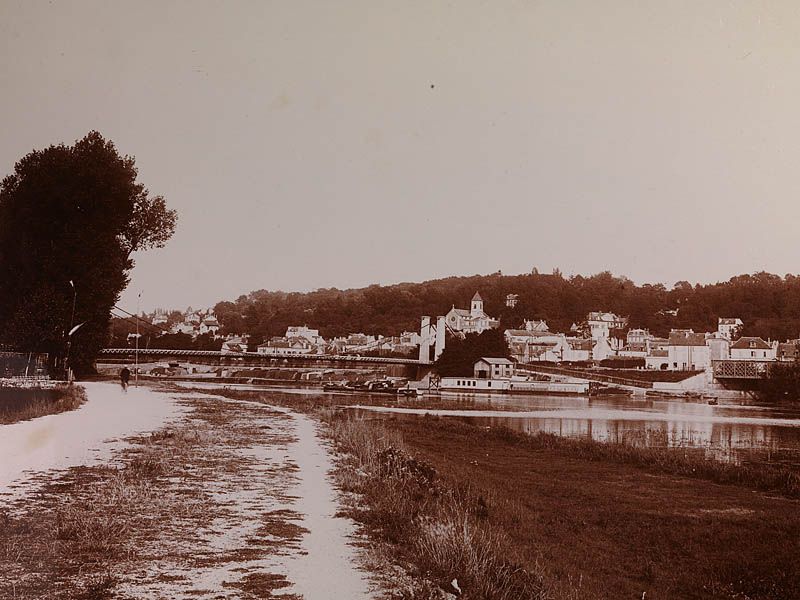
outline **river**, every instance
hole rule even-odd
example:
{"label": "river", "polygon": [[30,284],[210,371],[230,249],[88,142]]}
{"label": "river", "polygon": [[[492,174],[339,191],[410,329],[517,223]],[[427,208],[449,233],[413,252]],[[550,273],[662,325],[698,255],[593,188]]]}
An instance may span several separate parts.
{"label": "river", "polygon": [[[628,396],[608,396],[594,397],[444,394],[419,400],[407,399],[398,401],[394,396],[356,393],[324,393],[317,390],[266,389],[265,394],[300,394],[310,396],[341,406],[364,418],[389,417],[413,419],[428,414],[457,419],[483,426],[503,426],[527,433],[545,432],[563,436],[644,446],[666,446],[704,449],[707,453],[723,460],[738,461],[765,456],[800,465],[800,404],[769,405],[750,402],[722,403],[712,406],[703,401],[660,399],[634,399]],[[246,386],[228,386],[236,389],[265,389]]]}

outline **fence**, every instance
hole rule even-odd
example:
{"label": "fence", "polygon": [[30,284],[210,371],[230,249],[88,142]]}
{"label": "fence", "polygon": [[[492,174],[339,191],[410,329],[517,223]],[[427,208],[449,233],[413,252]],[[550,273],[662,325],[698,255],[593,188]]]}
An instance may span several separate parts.
{"label": "fence", "polygon": [[8,352],[0,352],[0,378],[15,379],[49,379],[48,368],[48,354]]}

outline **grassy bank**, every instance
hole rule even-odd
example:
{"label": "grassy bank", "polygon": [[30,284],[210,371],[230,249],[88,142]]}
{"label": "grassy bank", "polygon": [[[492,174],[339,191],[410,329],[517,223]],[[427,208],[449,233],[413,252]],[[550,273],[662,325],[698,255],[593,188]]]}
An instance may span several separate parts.
{"label": "grassy bank", "polygon": [[0,402],[0,424],[9,424],[28,420],[47,415],[61,413],[79,408],[86,400],[86,395],[83,387],[74,384],[56,387],[52,389],[8,388],[2,390],[2,402]]}
{"label": "grassy bank", "polygon": [[[351,421],[339,414],[330,425],[337,444],[347,457],[337,474],[344,489],[360,494],[364,506],[351,512],[376,538],[386,542],[399,562],[410,564],[444,588],[455,577],[467,598],[726,598],[771,599],[800,597],[800,503],[794,498],[795,484],[785,485],[779,476],[759,476],[745,467],[728,466],[697,456],[543,436],[530,437],[507,430],[487,430],[455,421],[442,419]],[[782,491],[778,498],[753,491],[758,488]]]}
{"label": "grassy bank", "polygon": [[[527,598],[546,598],[541,578],[537,571],[524,569],[514,555],[514,548],[502,531],[490,524],[486,497],[470,484],[460,485],[448,481],[429,465],[410,456],[398,435],[379,426],[361,421],[332,420],[330,424],[332,436],[338,448],[346,457],[337,468],[337,479],[343,491],[358,493],[366,502],[350,507],[349,515],[367,526],[372,534],[393,547],[401,560],[413,564],[421,578],[432,580],[442,589],[453,592],[461,588],[463,599],[490,598],[504,600]],[[429,597],[436,597],[434,590],[427,590]]]}

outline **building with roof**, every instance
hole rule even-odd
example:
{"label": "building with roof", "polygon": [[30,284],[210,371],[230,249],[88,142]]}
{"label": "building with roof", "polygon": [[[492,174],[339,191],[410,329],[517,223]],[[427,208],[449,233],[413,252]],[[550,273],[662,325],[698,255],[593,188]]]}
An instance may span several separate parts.
{"label": "building with roof", "polygon": [[726,318],[720,317],[718,320],[718,328],[717,332],[729,340],[732,340],[738,338],[741,332],[743,325],[743,321],[738,318]]}
{"label": "building with roof", "polygon": [[706,335],[702,333],[696,333],[690,329],[674,329],[670,332],[668,350],[669,365],[670,370],[703,370],[711,365],[710,350],[706,342]]}
{"label": "building with roof", "polygon": [[800,360],[800,340],[787,340],[789,341],[778,344],[777,352],[776,356],[777,360],[784,362],[794,362]]}
{"label": "building with roof", "polygon": [[590,312],[587,317],[587,323],[592,339],[610,338],[612,330],[621,330],[628,326],[628,318],[619,316],[613,313],[607,312]]}
{"label": "building with roof", "polygon": [[730,346],[730,358],[733,360],[775,360],[777,352],[777,345],[770,344],[759,337],[746,336],[740,338]]}
{"label": "building with roof", "polygon": [[477,291],[471,301],[471,305],[469,310],[455,308],[454,304],[451,309],[445,316],[446,327],[455,332],[468,333],[481,333],[486,330],[499,327],[499,320],[489,316],[484,311],[484,304],[483,300]]}
{"label": "building with roof", "polygon": [[474,363],[474,379],[510,379],[514,374],[514,364],[510,359],[502,358],[483,357]]}

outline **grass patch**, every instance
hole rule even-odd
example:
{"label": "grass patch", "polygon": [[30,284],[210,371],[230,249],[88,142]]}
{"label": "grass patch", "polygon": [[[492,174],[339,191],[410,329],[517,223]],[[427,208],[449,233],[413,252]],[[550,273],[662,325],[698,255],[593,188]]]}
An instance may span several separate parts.
{"label": "grass patch", "polygon": [[707,455],[705,449],[670,445],[665,432],[655,431],[633,432],[621,443],[606,442],[583,438],[570,438],[544,432],[529,434],[516,431],[506,427],[493,427],[485,429],[456,420],[427,415],[421,421],[420,426],[463,431],[533,450],[544,450],[583,460],[594,461],[603,461],[642,467],[656,472],[690,477],[777,493],[793,498],[800,498],[800,473],[795,469],[780,464],[780,455],[773,456],[775,464],[760,462],[752,464],[739,464],[719,460],[715,457]]}
{"label": "grass patch", "polygon": [[0,406],[0,425],[9,424],[32,419],[47,415],[56,414],[79,408],[87,400],[84,388],[78,385],[68,385],[58,386],[52,389],[18,388],[3,389],[3,402]]}
{"label": "grass patch", "polygon": [[344,491],[357,493],[363,500],[363,509],[353,508],[349,513],[380,539],[389,543],[403,560],[411,562],[421,576],[436,582],[444,590],[452,592],[461,589],[460,598],[505,600],[546,597],[540,574],[524,569],[515,558],[514,549],[503,532],[491,526],[489,519],[492,503],[470,484],[460,485],[441,476],[430,464],[413,458],[406,449],[399,435],[377,424],[353,420],[334,419],[329,421],[331,435],[337,447],[346,457],[337,468],[337,479]]}

